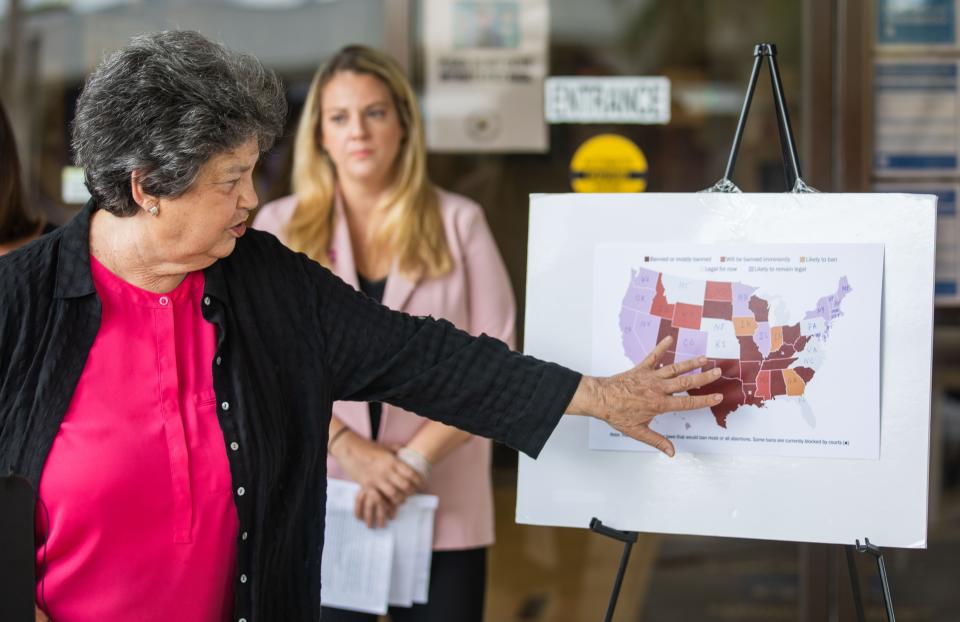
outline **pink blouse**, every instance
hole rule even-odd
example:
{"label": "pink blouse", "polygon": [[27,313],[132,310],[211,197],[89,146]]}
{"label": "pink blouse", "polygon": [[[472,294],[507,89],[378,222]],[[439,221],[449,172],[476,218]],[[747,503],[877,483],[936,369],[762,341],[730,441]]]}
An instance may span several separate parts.
{"label": "pink blouse", "polygon": [[69,407],[52,446],[41,477],[37,529],[47,544],[37,546],[37,604],[57,622],[120,620],[198,622],[228,619],[232,609],[238,521],[231,491],[231,477],[212,384],[215,328],[204,320],[199,309],[204,283],[202,272],[190,273],[178,287],[166,294],[151,293],[122,281],[91,256],[93,281],[102,304],[102,322]]}

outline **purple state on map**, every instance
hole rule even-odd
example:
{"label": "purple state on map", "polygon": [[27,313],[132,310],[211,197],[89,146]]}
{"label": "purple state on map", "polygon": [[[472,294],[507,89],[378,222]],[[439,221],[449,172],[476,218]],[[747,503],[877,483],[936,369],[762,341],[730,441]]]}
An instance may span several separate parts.
{"label": "purple state on map", "polygon": [[840,309],[840,305],[843,299],[851,290],[846,277],[841,277],[837,290],[834,294],[820,298],[814,310],[806,312],[804,319],[822,318],[825,323],[825,335],[829,335],[829,328],[832,321],[843,315]]}
{"label": "purple state on map", "polygon": [[769,324],[767,321],[758,322],[757,328],[753,338],[756,345],[759,350],[764,356],[770,352],[772,343]]}
{"label": "purple state on map", "polygon": [[679,360],[692,358],[706,354],[708,333],[704,331],[680,328],[678,334],[676,346],[677,358]]}
{"label": "purple state on map", "polygon": [[[692,396],[721,392],[725,398],[711,410],[718,425],[725,428],[728,416],[743,406],[764,407],[766,401],[781,398],[802,396],[815,375],[822,357],[821,348],[828,336],[831,324],[843,315],[840,309],[844,297],[852,291],[846,277],[840,278],[836,291],[819,299],[814,309],[805,313],[803,320],[822,320],[823,334],[801,334],[801,323],[778,325],[770,321],[768,301],[755,295],[759,288],[736,282],[708,282],[708,289],[719,296],[729,284],[732,301],[732,316],[727,302],[711,300],[691,300],[688,291],[680,301],[668,287],[658,291],[658,284],[684,281],[644,268],[633,271],[621,305],[619,323],[624,354],[636,365],[644,360],[659,341],[668,335],[674,337],[675,345],[660,361],[666,364],[706,355],[709,362],[702,369],[720,367],[723,371],[721,379],[705,387],[688,391]],[[659,312],[663,317],[651,314],[655,302],[657,309],[677,309],[676,313]],[[692,328],[699,322],[700,330]],[[739,318],[735,326],[732,318]]]}
{"label": "purple state on map", "polygon": [[620,319],[621,338],[625,354],[631,360],[641,361],[647,357],[652,349],[651,344],[656,344],[661,319],[633,310],[627,306],[625,297],[624,304],[621,308]]}
{"label": "purple state on map", "polygon": [[753,294],[757,288],[752,287],[739,283],[732,283],[732,292],[733,314],[736,317],[750,317],[753,315],[750,309],[750,301]]}

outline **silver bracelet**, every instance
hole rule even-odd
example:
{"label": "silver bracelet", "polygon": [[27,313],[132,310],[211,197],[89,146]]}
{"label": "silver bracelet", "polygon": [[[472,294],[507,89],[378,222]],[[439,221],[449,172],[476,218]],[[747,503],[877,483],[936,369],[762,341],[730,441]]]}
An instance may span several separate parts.
{"label": "silver bracelet", "polygon": [[431,463],[420,453],[408,447],[401,447],[396,454],[398,459],[407,465],[421,475],[426,480],[429,476],[431,468]]}

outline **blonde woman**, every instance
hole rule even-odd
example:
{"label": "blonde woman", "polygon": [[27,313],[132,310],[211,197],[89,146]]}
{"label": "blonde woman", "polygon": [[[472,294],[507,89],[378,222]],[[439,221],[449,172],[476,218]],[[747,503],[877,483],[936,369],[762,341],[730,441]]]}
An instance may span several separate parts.
{"label": "blonde woman", "polygon": [[[253,226],[274,233],[289,246],[326,265],[342,279],[387,306],[413,314],[444,318],[472,334],[488,333],[513,347],[515,304],[507,273],[480,207],[469,199],[435,188],[427,177],[422,126],[414,93],[396,63],[381,52],[354,45],[339,51],[314,77],[296,135],[293,181],[294,194],[262,207]],[[434,535],[434,553],[428,605],[390,609],[392,620],[482,620],[486,559],[485,548],[494,542],[489,441],[388,405],[343,402],[335,403],[330,428],[328,476],[353,480],[362,486],[355,505],[356,515],[371,526],[384,526],[409,494],[419,490],[439,496]],[[364,614],[324,609],[323,621],[376,619]]]}

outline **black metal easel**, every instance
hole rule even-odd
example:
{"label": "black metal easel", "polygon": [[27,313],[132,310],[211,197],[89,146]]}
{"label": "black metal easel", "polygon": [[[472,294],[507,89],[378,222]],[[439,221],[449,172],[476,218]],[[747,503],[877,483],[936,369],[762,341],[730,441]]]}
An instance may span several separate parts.
{"label": "black metal easel", "polygon": [[740,189],[732,182],[732,176],[742,139],[744,129],[756,87],[763,59],[767,57],[777,116],[786,185],[792,193],[818,192],[805,183],[801,176],[799,159],[790,121],[776,57],[776,45],[763,43],[754,47],[754,63],[743,106],[739,118],[726,168],[722,178],[705,191],[714,192],[739,193]]}
{"label": "black metal easel", "polygon": [[886,615],[888,622],[895,622],[895,618],[892,601],[892,597],[882,551],[878,546],[870,543],[869,538],[864,538],[864,544],[861,545],[858,538],[855,545],[845,545],[847,562],[858,622],[864,622],[865,619],[862,596],[859,583],[859,578],[856,568],[853,553],[854,549],[861,553],[867,553],[875,557],[881,584]]}
{"label": "black metal easel", "polygon": [[633,544],[637,542],[638,536],[637,532],[619,530],[603,525],[601,521],[595,517],[591,519],[590,528],[593,531],[624,543],[624,547],[615,581],[604,619],[604,622],[612,622],[615,609]]}
{"label": "black metal easel", "polygon": [[[795,142],[790,122],[776,58],[776,46],[772,44],[757,44],[754,49],[754,63],[744,103],[740,114],[725,172],[722,178],[703,192],[737,193],[742,192],[731,179],[742,139],[744,128],[756,87],[763,59],[767,57],[776,110],[786,185],[790,192],[797,193],[819,192],[803,181]],[[857,539],[855,545],[845,546],[848,567],[858,622],[865,621],[862,595],[853,552],[868,553],[876,558],[881,583],[888,622],[895,622],[891,592],[881,549],[865,538],[863,546]],[[594,516],[590,523],[590,530],[624,543],[624,548],[603,622],[611,622],[633,545],[638,539],[638,532],[619,530],[606,526]]]}

